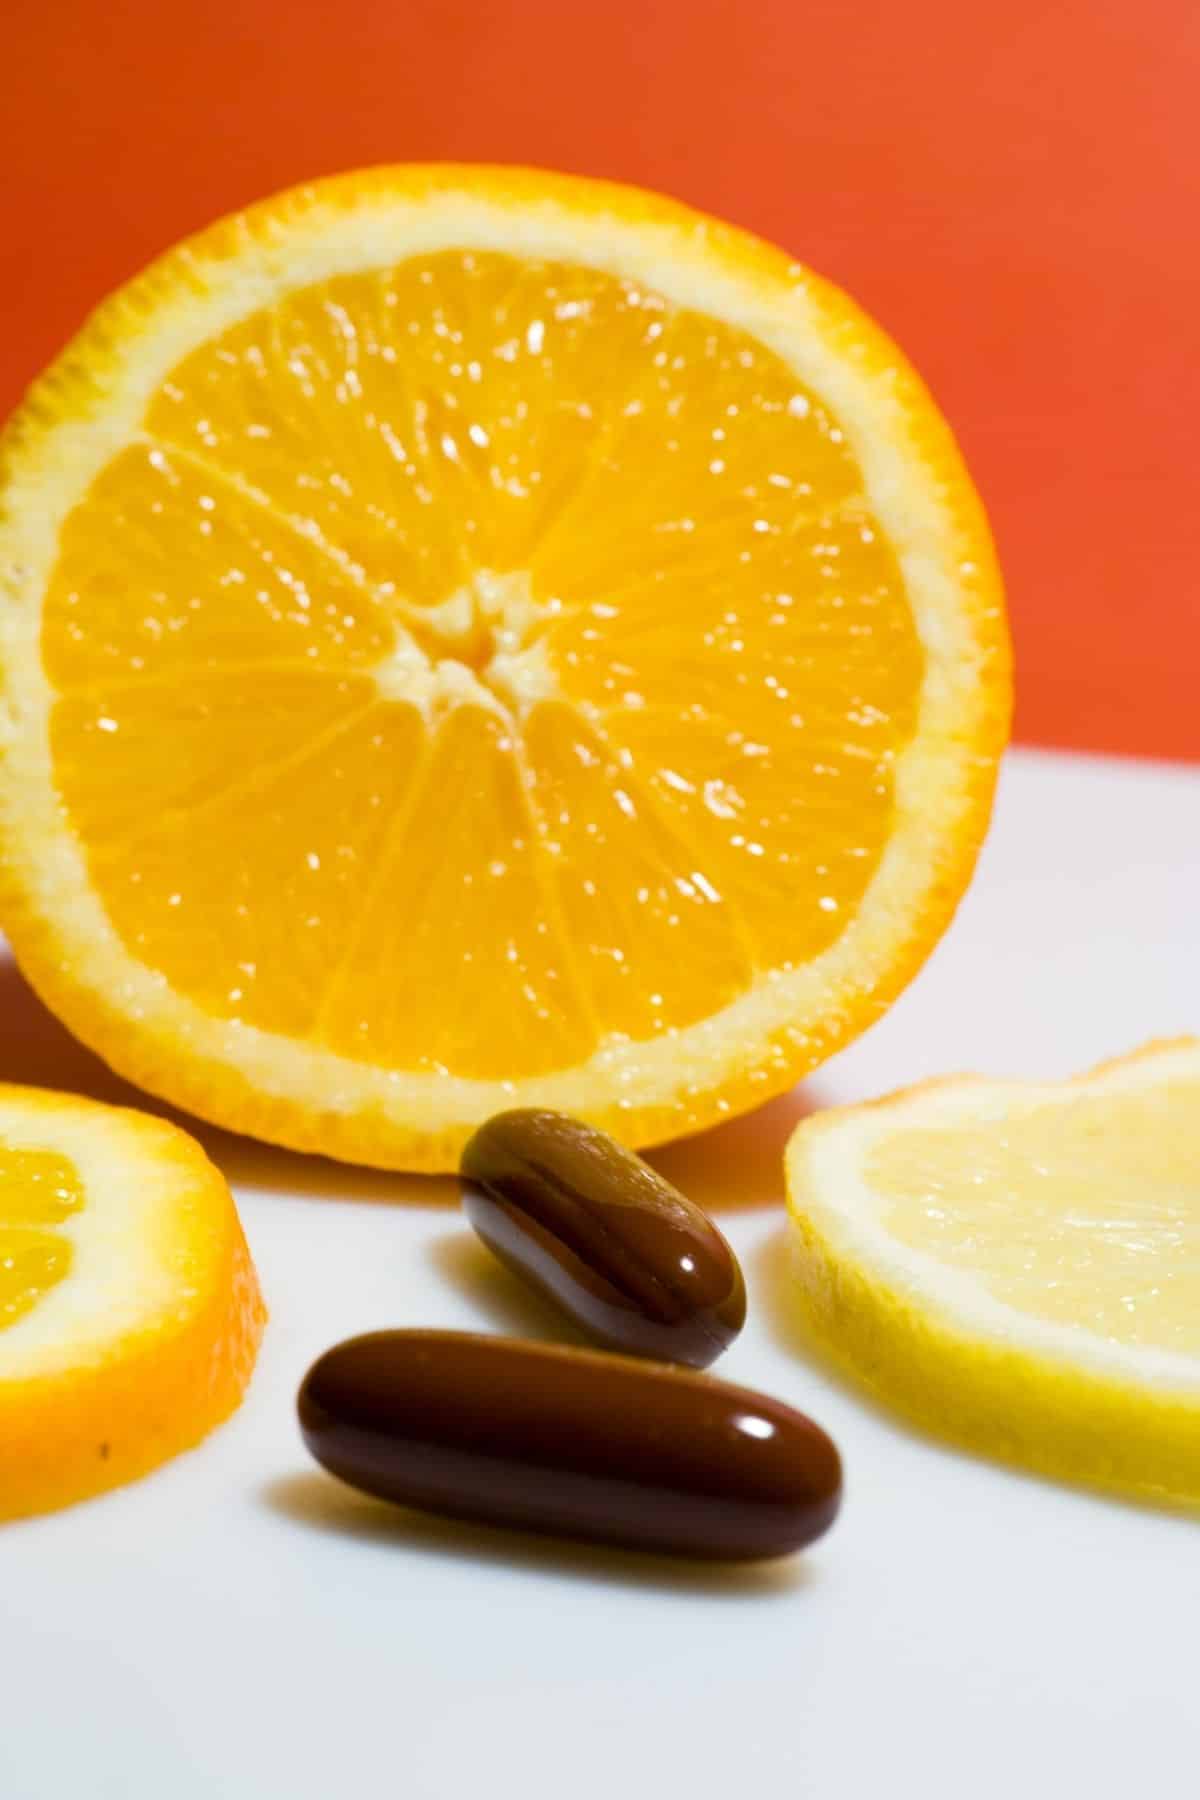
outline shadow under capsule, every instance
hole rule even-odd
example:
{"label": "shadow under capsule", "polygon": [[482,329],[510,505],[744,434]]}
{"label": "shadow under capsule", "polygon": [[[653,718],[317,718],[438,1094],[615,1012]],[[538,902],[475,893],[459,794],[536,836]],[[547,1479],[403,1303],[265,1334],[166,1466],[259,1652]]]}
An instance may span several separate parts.
{"label": "shadow under capsule", "polygon": [[750,1596],[785,1598],[814,1587],[820,1578],[816,1565],[800,1553],[762,1562],[711,1563],[611,1547],[425,1514],[363,1495],[326,1474],[311,1469],[276,1477],[258,1491],[265,1507],[298,1526],[401,1552],[556,1575],[596,1584],[734,1599]]}

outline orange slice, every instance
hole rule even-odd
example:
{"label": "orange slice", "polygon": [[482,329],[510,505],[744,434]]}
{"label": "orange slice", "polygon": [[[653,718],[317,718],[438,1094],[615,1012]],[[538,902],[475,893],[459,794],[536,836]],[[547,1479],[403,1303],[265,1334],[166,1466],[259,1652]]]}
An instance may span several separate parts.
{"label": "orange slice", "polygon": [[638,1145],[694,1129],[781,1089],[876,1018],[927,956],[962,893],[984,832],[1009,709],[1008,655],[999,584],[984,517],[943,420],[901,356],[844,296],[763,243],[635,190],[544,175],[476,169],[392,169],[335,179],[270,201],[183,244],[105,305],[31,394],[3,443],[0,788],[3,918],[25,972],[69,1025],[127,1076],[213,1120],[299,1147],[396,1167],[450,1168],[472,1127],[498,1108],[537,1103],[574,1111]]}
{"label": "orange slice", "polygon": [[131,1480],[199,1441],[238,1405],[253,1368],[266,1314],[231,1196],[222,1177],[189,1136],[164,1122],[128,1111],[38,1090],[0,1085],[0,1519],[55,1509]]}

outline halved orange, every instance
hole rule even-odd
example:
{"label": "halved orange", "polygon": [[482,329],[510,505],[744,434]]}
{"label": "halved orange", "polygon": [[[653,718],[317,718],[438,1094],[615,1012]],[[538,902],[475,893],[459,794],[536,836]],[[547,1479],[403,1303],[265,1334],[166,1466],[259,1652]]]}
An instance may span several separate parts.
{"label": "halved orange", "polygon": [[674,204],[623,188],[529,172],[403,167],[337,178],[269,201],[183,244],[107,303],[31,394],[3,441],[0,830],[3,920],[26,974],[65,1021],[125,1075],[215,1121],[289,1144],[386,1166],[447,1169],[474,1125],[498,1108],[534,1103],[574,1110],[636,1145],[695,1129],[781,1089],[875,1019],[916,970],[952,915],[984,832],[1010,705],[1008,653],[999,582],[983,513],[944,422],[902,357],[845,297],[776,250]]}
{"label": "halved orange", "polygon": [[238,1405],[254,1365],[265,1317],[258,1284],[227,1184],[193,1139],[164,1121],[65,1095],[0,1085],[0,1520],[50,1510],[129,1481],[200,1440]]}

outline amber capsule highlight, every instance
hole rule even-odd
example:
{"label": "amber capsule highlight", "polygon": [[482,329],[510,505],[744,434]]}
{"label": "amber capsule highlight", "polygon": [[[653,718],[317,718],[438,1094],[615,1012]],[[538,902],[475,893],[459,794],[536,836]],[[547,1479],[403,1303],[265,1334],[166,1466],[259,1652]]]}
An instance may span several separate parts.
{"label": "amber capsule highlight", "polygon": [[727,1348],[744,1323],[746,1304],[742,1272],[731,1246],[709,1218],[645,1162],[600,1131],[566,1115],[548,1110],[520,1109],[494,1116],[470,1138],[461,1160],[464,1209],[476,1232],[500,1260],[549,1298],[601,1344],[624,1353],[707,1367]]}
{"label": "amber capsule highlight", "polygon": [[777,1400],[681,1369],[609,1354],[466,1333],[399,1329],[371,1334],[337,1344],[313,1365],[300,1388],[298,1407],[302,1434],[311,1453],[329,1472],[367,1494],[455,1518],[698,1558],[746,1560],[779,1556],[808,1544],[830,1526],[841,1502],[841,1464],[836,1448],[820,1426]]}

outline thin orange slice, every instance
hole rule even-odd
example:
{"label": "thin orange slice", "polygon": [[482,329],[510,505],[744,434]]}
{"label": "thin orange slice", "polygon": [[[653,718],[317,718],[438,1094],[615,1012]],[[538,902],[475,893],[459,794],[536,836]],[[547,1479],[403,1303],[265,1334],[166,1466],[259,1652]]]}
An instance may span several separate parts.
{"label": "thin orange slice", "polygon": [[0,792],[4,922],[30,980],[77,1033],[135,1081],[221,1123],[304,1148],[396,1167],[450,1168],[472,1127],[500,1107],[537,1102],[576,1111],[635,1144],[694,1129],[779,1090],[875,1019],[927,956],[962,893],[984,832],[1009,710],[1008,652],[997,573],[983,515],[943,420],[901,356],[845,297],[773,249],[673,204],[622,188],[530,173],[396,168],[337,179],[268,202],[184,244],[110,301],[33,391],[3,443]]}
{"label": "thin orange slice", "polygon": [[41,1090],[0,1085],[0,1520],[50,1510],[132,1480],[200,1440],[237,1406],[252,1372],[265,1316],[256,1279],[229,1189],[196,1143],[178,1129],[151,1117]]}

